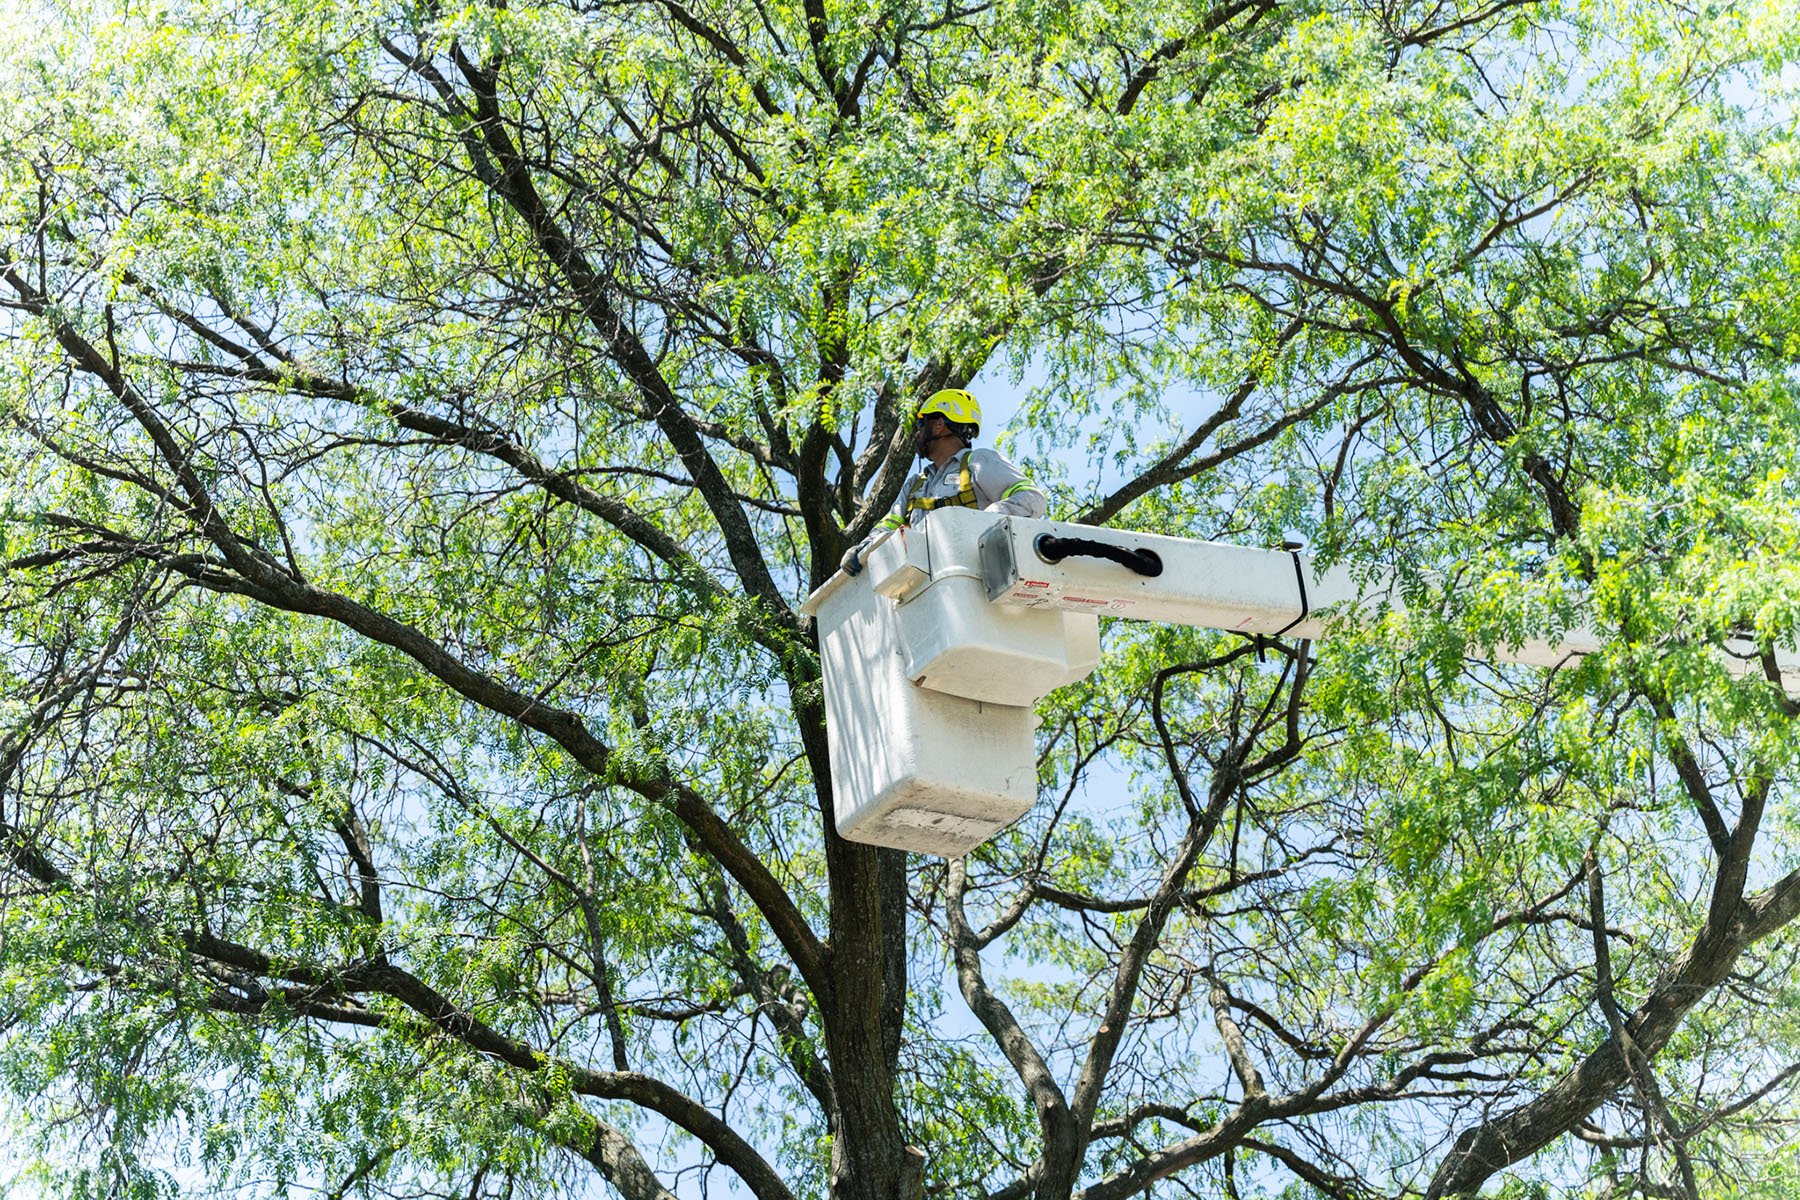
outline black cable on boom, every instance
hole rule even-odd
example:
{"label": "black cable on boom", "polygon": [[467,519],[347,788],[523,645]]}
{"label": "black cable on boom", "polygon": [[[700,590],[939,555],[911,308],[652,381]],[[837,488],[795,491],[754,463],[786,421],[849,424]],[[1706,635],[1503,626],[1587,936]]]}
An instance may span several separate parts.
{"label": "black cable on boom", "polygon": [[1091,539],[1041,534],[1033,541],[1034,549],[1046,562],[1055,563],[1072,556],[1096,557],[1119,563],[1138,574],[1148,577],[1158,577],[1163,571],[1163,561],[1155,551],[1147,549],[1132,549]]}
{"label": "black cable on boom", "polygon": [[1282,628],[1269,636],[1279,638],[1304,621],[1310,613],[1309,598],[1300,554],[1296,545],[1290,543],[1283,546],[1291,555],[1297,581],[1300,599],[1300,614]]}

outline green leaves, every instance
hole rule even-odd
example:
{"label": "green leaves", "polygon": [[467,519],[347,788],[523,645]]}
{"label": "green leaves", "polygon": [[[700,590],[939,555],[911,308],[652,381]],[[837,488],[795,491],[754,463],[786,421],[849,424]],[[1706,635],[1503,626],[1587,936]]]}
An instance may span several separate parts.
{"label": "green leaves", "polygon": [[[888,3],[392,7],[275,1],[254,6],[72,7],[0,25],[0,481],[1,1079],[39,1117],[50,1188],[154,1194],[180,1183],[474,1195],[681,1191],[717,1164],[763,1200],[814,1193],[891,1200],[900,1147],[924,1147],[931,1190],[1121,1197],[1163,1187],[1360,1192],[1664,1186],[1678,1163],[1625,1082],[1569,1099],[1605,1153],[1531,1122],[1537,1100],[1609,1070],[1597,946],[1713,1193],[1787,1162],[1753,1123],[1791,1103],[1778,1078],[1791,1055],[1791,934],[1734,942],[1793,871],[1792,707],[1762,655],[1796,647],[1795,149],[1780,81],[1796,46],[1791,12],[1580,4],[1326,6],[1015,0],[963,9]],[[1039,809],[966,862],[960,903],[981,946],[954,953],[947,868],[880,858],[832,837],[816,652],[791,611],[902,471],[899,428],[919,391],[993,377],[1003,362],[1023,392],[1012,431],[1066,516],[1265,546],[1288,540],[1398,586],[1403,604],[1304,648],[1171,628],[1109,627],[1102,671],[1042,706]],[[1494,652],[1585,631],[1602,649],[1553,670],[1492,665]],[[1465,1178],[1453,1137],[1497,1132],[1517,1181]],[[972,1023],[951,989],[1004,1002]],[[190,1130],[200,1166],[164,1163]]]}

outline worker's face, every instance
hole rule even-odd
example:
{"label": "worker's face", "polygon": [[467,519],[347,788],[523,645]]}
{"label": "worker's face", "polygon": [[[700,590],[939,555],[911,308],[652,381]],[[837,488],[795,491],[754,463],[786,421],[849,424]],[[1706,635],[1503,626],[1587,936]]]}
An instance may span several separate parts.
{"label": "worker's face", "polygon": [[933,414],[920,419],[916,427],[914,440],[916,453],[921,457],[928,457],[932,445],[941,437],[950,436],[946,421],[941,415]]}

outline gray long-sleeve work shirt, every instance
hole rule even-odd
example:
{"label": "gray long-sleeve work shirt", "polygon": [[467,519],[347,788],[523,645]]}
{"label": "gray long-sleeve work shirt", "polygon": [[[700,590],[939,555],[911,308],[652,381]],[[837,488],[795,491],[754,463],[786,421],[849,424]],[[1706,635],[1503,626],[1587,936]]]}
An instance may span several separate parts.
{"label": "gray long-sleeve work shirt", "polygon": [[910,479],[899,500],[898,511],[882,523],[891,527],[904,523],[918,523],[929,509],[912,507],[916,499],[944,500],[956,497],[963,487],[962,474],[966,463],[975,500],[972,506],[985,511],[1035,518],[1044,517],[1048,507],[1047,497],[1011,462],[995,451],[987,448],[965,448],[938,466],[927,466],[923,472]]}

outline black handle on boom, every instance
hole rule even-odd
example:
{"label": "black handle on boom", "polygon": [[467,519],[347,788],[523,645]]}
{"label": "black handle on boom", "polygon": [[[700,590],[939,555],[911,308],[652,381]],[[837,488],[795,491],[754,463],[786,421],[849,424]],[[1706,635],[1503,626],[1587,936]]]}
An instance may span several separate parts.
{"label": "black handle on boom", "polygon": [[1042,534],[1033,541],[1034,549],[1046,562],[1055,563],[1072,556],[1097,557],[1115,562],[1147,578],[1159,576],[1163,570],[1162,560],[1155,551],[1147,549],[1131,549],[1090,539]]}

